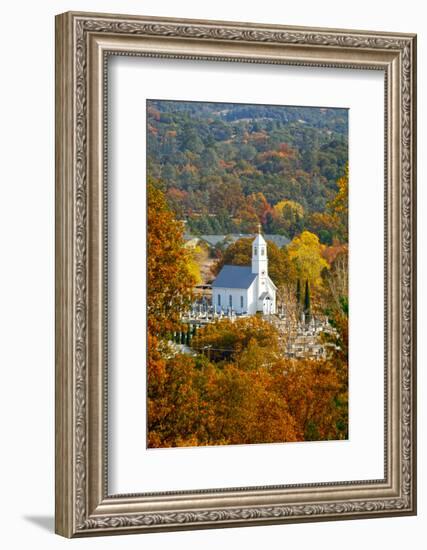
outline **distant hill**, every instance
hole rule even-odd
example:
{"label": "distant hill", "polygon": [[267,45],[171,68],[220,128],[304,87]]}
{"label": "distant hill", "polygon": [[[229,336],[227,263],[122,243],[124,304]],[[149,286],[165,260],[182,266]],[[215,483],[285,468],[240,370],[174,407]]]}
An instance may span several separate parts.
{"label": "distant hill", "polygon": [[[292,223],[299,230],[308,223],[311,214],[324,211],[326,203],[333,197],[337,189],[336,180],[343,175],[348,158],[348,113],[346,109],[235,104],[149,100],[147,104],[147,163],[149,176],[161,182],[170,205],[179,217],[186,221],[188,230],[196,234],[223,234],[255,231],[258,223],[262,224],[264,232],[292,236]],[[283,210],[273,208],[282,201],[296,203],[297,220],[291,220],[291,227],[281,219]]]}

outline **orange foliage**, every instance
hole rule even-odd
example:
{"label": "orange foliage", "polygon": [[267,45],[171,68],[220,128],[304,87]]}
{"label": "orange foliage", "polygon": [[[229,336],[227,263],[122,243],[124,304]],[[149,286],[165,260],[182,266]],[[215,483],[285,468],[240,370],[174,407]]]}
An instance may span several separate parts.
{"label": "orange foliage", "polygon": [[248,196],[247,201],[249,206],[253,208],[255,211],[261,224],[265,224],[267,219],[267,215],[272,213],[273,210],[262,192],[257,192],[259,193],[254,193]]}
{"label": "orange foliage", "polygon": [[198,171],[198,169],[195,165],[188,163],[183,167],[182,172],[190,173],[193,175],[197,175]]}
{"label": "orange foliage", "polygon": [[253,141],[257,142],[264,141],[268,139],[268,135],[266,131],[261,131],[257,132],[245,133],[245,141]]}
{"label": "orange foliage", "polygon": [[341,254],[348,254],[348,244],[343,244],[336,241],[330,246],[326,247],[322,251],[322,255],[326,260],[330,266],[332,266],[337,257]]}
{"label": "orange foliage", "polygon": [[[243,444],[332,439],[343,439],[347,438],[346,369],[339,366],[338,356],[332,361],[289,360],[282,357],[276,330],[270,323],[256,317],[232,321],[225,320],[206,326],[195,339],[194,347],[205,348],[205,355],[194,357],[178,354],[170,356],[170,352],[161,352],[158,339],[149,338],[148,397],[148,447],[166,447],[204,445]],[[219,355],[215,358],[213,353],[216,348],[233,350],[232,356],[225,360]]]}
{"label": "orange foliage", "polygon": [[168,189],[167,194],[168,200],[174,201],[175,200],[180,201],[184,201],[188,195],[188,194],[189,193],[184,190],[179,189],[175,187],[172,187]]}
{"label": "orange foliage", "polygon": [[334,221],[331,215],[326,213],[320,212],[315,212],[310,214],[309,223],[310,221],[310,226],[314,232],[318,233],[322,230],[333,231],[334,229]]}
{"label": "orange foliage", "polygon": [[275,374],[274,379],[275,389],[287,403],[291,414],[304,436],[304,440],[323,440],[339,438],[336,427],[339,412],[334,405],[334,399],[339,393],[341,386],[336,368],[330,362],[324,361],[300,360],[282,361],[276,364],[273,370]]}
{"label": "orange foliage", "polygon": [[280,159],[295,158],[296,156],[296,151],[290,147],[285,143],[280,143],[278,150],[267,151],[258,155],[258,160],[261,162],[274,158]]}
{"label": "orange foliage", "polygon": [[207,348],[209,346],[213,349],[226,349],[231,351],[234,357],[238,357],[242,351],[248,347],[249,343],[253,340],[257,342],[259,346],[272,350],[273,349],[277,350],[277,332],[274,326],[270,323],[256,316],[243,318],[238,321],[233,322],[228,319],[219,320],[209,324],[201,330],[193,340],[192,346],[197,349]]}
{"label": "orange foliage", "polygon": [[164,194],[150,182],[148,187],[148,206],[147,210],[148,220],[147,243],[148,252],[147,257],[147,282],[148,328],[152,335],[164,335],[175,328],[179,322],[181,310],[186,304],[190,303],[194,281],[189,269],[189,252],[184,248],[182,223],[176,220],[166,203]]}
{"label": "orange foliage", "polygon": [[152,106],[150,105],[148,106],[147,107],[147,112],[148,116],[152,118],[157,121],[161,120],[160,119],[160,112]]}
{"label": "orange foliage", "polygon": [[332,201],[327,204],[327,208],[334,222],[336,236],[343,242],[348,242],[348,194],[349,176],[348,163],[345,168],[345,174],[337,181],[338,191]]}
{"label": "orange foliage", "polygon": [[226,169],[230,169],[234,167],[235,166],[235,162],[234,161],[226,162],[225,160],[221,159],[218,162],[219,166],[222,168]]}

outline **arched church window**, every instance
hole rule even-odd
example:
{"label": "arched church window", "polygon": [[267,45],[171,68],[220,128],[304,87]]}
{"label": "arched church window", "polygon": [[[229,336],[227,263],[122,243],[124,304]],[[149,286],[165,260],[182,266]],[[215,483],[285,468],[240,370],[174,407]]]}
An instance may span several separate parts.
{"label": "arched church window", "polygon": [[232,295],[229,295],[229,306],[232,307]]}
{"label": "arched church window", "polygon": [[240,296],[240,307],[243,308],[244,306],[244,300],[243,296]]}
{"label": "arched church window", "polygon": [[222,295],[218,294],[218,301],[217,299],[218,303],[218,306],[221,306],[221,296]]}
{"label": "arched church window", "polygon": [[255,245],[254,250],[254,254],[256,257],[257,253],[257,248]]}
{"label": "arched church window", "polygon": [[261,255],[263,256],[265,252],[264,247],[261,247]]}

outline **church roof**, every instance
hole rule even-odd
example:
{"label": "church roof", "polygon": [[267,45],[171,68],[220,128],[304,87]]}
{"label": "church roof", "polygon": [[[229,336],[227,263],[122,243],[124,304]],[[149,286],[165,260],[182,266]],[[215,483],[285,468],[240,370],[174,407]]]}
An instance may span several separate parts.
{"label": "church roof", "polygon": [[249,288],[258,275],[252,272],[251,266],[244,266],[224,265],[217,277],[214,281],[212,285],[213,288],[234,288],[245,289]]}
{"label": "church roof", "polygon": [[[214,234],[205,234],[200,236],[200,239],[206,242],[211,246],[215,246],[219,243],[222,243],[226,241],[231,244],[242,238],[256,238],[258,234],[249,234],[238,233],[234,234],[224,234],[220,235]],[[283,235],[273,234],[264,234],[264,238],[267,242],[270,241],[276,244],[280,248],[290,243],[290,239]],[[188,233],[184,233],[184,239],[187,241],[197,237],[193,236]]]}

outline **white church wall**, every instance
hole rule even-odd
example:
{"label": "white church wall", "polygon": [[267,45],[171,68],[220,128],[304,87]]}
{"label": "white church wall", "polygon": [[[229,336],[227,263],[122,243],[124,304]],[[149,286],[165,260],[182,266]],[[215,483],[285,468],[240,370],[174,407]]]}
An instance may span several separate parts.
{"label": "white church wall", "polygon": [[275,314],[277,312],[276,307],[276,290],[269,280],[268,280],[267,284],[270,295],[272,298],[272,306],[271,313]]}
{"label": "white church wall", "polygon": [[[231,307],[236,313],[240,313],[249,312],[248,307],[248,293],[247,289],[239,289],[217,288],[213,287],[213,304],[216,308],[217,313],[220,311],[227,312],[230,307],[230,295],[232,304]],[[218,300],[218,296],[222,297],[221,298],[219,307]],[[242,297],[243,299],[243,305],[242,302]]]}
{"label": "white church wall", "polygon": [[[216,287],[213,288],[212,304],[214,305],[217,312],[227,312],[230,307],[230,295],[232,304],[231,307],[234,311],[239,314],[246,313],[250,315],[254,314],[259,310],[263,310],[262,302],[259,300],[259,296],[263,291],[268,290],[272,299],[272,305],[271,312],[276,314],[276,292],[273,286],[268,281],[265,288],[259,290],[258,277],[250,286],[248,289],[235,289]],[[221,297],[219,305],[218,296]]]}
{"label": "white church wall", "polygon": [[248,301],[248,314],[252,315],[256,313],[257,305],[257,279],[255,279],[255,280],[251,285],[247,291]]}

